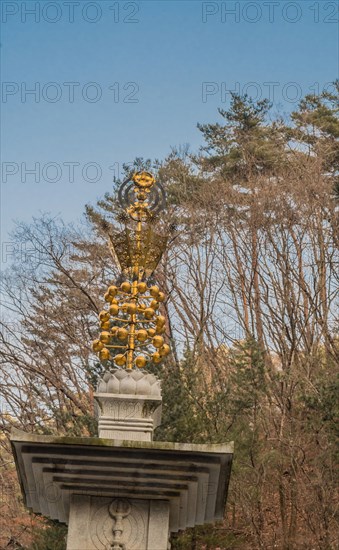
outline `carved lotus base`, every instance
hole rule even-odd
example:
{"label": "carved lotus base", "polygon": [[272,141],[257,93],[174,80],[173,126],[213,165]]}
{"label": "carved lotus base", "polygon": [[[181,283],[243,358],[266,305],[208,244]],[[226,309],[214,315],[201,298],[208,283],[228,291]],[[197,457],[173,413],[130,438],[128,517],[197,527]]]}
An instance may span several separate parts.
{"label": "carved lotus base", "polygon": [[121,369],[115,369],[114,371],[106,373],[99,382],[97,392],[94,396],[97,404],[98,430],[101,438],[141,441],[152,441],[154,428],[161,423],[161,405],[162,401],[160,383],[157,377],[152,374],[136,370],[128,371]]}

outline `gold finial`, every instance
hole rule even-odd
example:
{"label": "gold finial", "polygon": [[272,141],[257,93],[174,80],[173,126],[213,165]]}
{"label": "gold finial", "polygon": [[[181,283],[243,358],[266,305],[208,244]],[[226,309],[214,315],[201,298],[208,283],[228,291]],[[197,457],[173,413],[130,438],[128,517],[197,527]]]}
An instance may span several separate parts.
{"label": "gold finial", "polygon": [[149,188],[155,183],[155,179],[153,175],[148,172],[137,172],[139,173],[135,173],[132,179],[137,186],[144,189]]}
{"label": "gold finial", "polygon": [[102,361],[112,360],[116,365],[130,369],[134,367],[143,368],[150,364],[159,363],[171,351],[164,339],[166,318],[158,312],[166,297],[156,285],[148,284],[147,280],[159,262],[168,238],[155,233],[154,226],[155,217],[165,205],[165,194],[162,187],[149,172],[136,172],[120,186],[118,196],[119,202],[123,209],[122,219],[125,223],[125,230],[111,235],[111,241],[122,270],[127,278],[120,286],[111,285],[105,295],[105,300],[109,305],[109,309],[102,311],[99,315],[101,333],[99,339],[93,342],[93,349]]}

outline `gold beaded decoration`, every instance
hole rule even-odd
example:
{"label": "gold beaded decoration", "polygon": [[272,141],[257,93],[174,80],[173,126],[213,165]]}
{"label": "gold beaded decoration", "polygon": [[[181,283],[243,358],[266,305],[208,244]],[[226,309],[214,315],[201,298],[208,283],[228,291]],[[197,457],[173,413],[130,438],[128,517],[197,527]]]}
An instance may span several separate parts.
{"label": "gold beaded decoration", "polygon": [[[134,367],[143,368],[150,364],[159,364],[170,352],[170,347],[165,341],[165,330],[166,318],[158,312],[165,299],[164,293],[160,291],[158,285],[147,284],[147,276],[161,258],[162,250],[152,255],[152,259],[148,261],[146,240],[156,242],[156,235],[152,234],[153,230],[150,223],[152,219],[152,206],[159,211],[159,195],[163,200],[164,194],[162,187],[154,194],[155,178],[149,172],[137,172],[132,178],[123,183],[122,187],[127,186],[125,193],[120,189],[119,198],[129,220],[137,225],[133,233],[125,231],[127,236],[134,235],[136,241],[132,243],[133,253],[129,255],[132,259],[131,263],[119,262],[127,276],[125,281],[118,286],[110,285],[104,297],[108,309],[103,310],[99,315],[101,334],[92,344],[93,351],[98,354],[100,360],[104,362],[110,360],[120,367],[130,369]],[[127,237],[124,258],[128,256],[128,250],[131,244]],[[119,242],[118,261],[121,255],[121,237]],[[135,200],[131,205],[131,190],[135,195]],[[163,236],[159,241],[162,247],[165,241]]]}

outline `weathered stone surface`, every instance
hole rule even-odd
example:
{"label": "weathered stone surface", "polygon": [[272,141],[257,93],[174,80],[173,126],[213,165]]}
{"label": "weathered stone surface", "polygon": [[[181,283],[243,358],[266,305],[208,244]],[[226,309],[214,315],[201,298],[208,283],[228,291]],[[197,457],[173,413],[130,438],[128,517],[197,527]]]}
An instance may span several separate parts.
{"label": "weathered stone surface", "polygon": [[153,431],[161,422],[161,405],[162,401],[160,383],[155,375],[135,370],[128,371],[121,369],[116,369],[111,372],[105,374],[98,384],[98,389],[94,396],[97,404],[96,411],[98,423],[99,436],[105,438],[144,441],[151,441],[153,437]]}
{"label": "weathered stone surface", "polygon": [[117,369],[105,373],[102,379],[99,381],[97,391],[98,393],[139,395],[141,396],[150,395],[161,397],[161,390],[160,381],[154,374],[136,370]]}
{"label": "weathered stone surface", "polygon": [[[71,508],[67,542],[67,550],[105,550],[112,547],[114,543],[122,545],[127,550],[155,550],[154,545],[149,546],[149,540],[156,540],[156,550],[167,550],[167,541],[163,544],[164,537],[163,532],[164,528],[168,530],[168,503],[159,506],[159,510],[155,510],[150,524],[151,502],[146,500],[125,499],[80,495],[72,495]],[[150,536],[150,529],[155,531]]]}
{"label": "weathered stone surface", "polygon": [[169,518],[170,510],[168,501],[154,501],[150,501],[150,509],[148,531],[148,539],[147,550],[157,550],[162,549],[167,550],[168,544],[169,522]]}
{"label": "weathered stone surface", "polygon": [[14,430],[11,437],[12,444],[26,505],[34,511],[65,523],[69,523],[71,496],[76,495],[99,497],[165,501],[169,502],[169,530],[173,532],[223,517],[233,453],[233,445],[199,445],[163,442],[128,441],[94,438],[80,438],[45,436],[39,436]]}
{"label": "weathered stone surface", "polygon": [[159,380],[154,376],[140,371],[115,370],[106,374],[98,385],[96,396],[99,438],[84,438],[40,436],[13,430],[11,440],[26,505],[36,512],[69,525],[67,550],[167,550],[169,533],[223,518],[233,453],[233,445],[201,445],[161,442],[152,442],[154,428],[160,424],[162,399]]}

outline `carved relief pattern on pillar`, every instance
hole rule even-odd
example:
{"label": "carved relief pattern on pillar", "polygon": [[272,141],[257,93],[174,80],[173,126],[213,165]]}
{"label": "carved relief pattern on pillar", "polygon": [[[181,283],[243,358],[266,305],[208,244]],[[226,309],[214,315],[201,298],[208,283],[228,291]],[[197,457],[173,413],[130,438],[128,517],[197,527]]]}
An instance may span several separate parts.
{"label": "carved relief pattern on pillar", "polygon": [[92,518],[91,525],[91,538],[95,548],[98,550],[141,550],[146,549],[146,520],[144,507],[140,501],[140,505],[133,503],[126,499],[119,498],[107,502],[98,509]]}
{"label": "carved relief pattern on pillar", "polygon": [[127,550],[122,540],[124,528],[124,524],[123,520],[128,516],[131,511],[131,506],[127,500],[115,499],[111,504],[109,508],[109,515],[113,518],[114,522],[113,531],[113,539],[111,547],[111,550]]}

